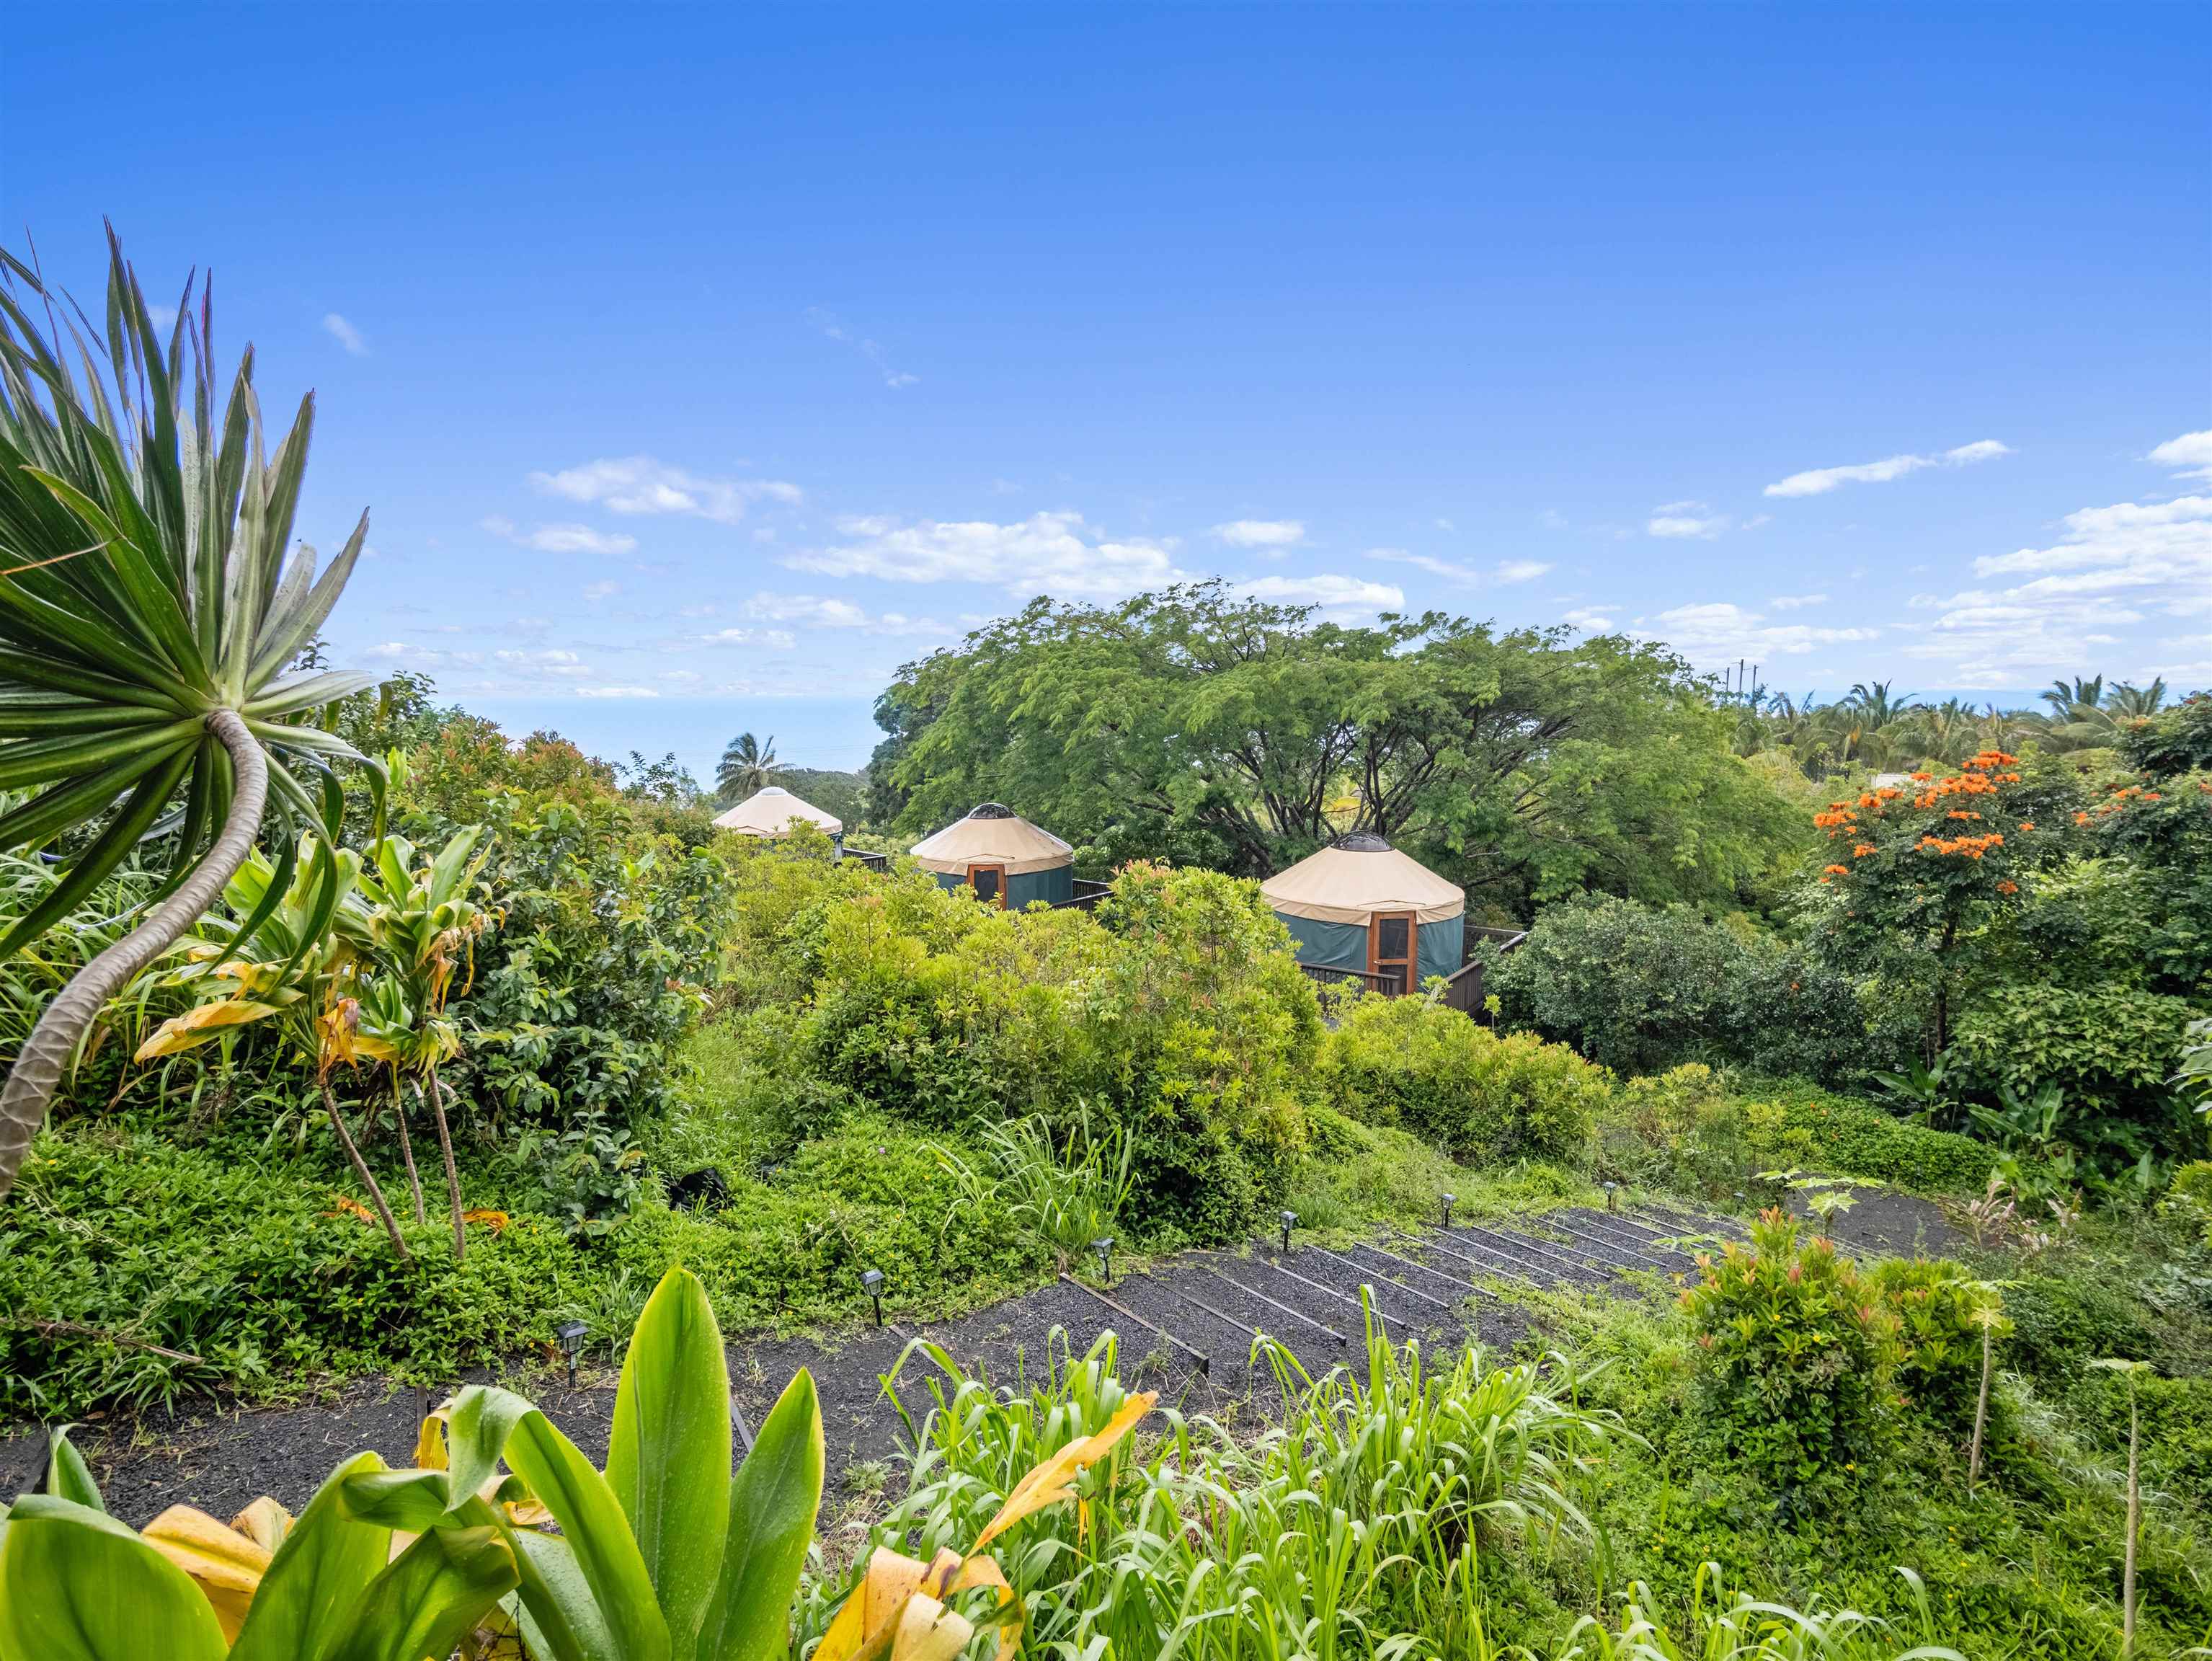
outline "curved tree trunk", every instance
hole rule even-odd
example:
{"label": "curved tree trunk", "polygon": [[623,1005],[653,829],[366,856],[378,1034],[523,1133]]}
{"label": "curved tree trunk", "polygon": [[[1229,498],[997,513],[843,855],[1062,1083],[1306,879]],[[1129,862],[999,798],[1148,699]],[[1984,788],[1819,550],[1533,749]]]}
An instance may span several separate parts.
{"label": "curved tree trunk", "polygon": [[261,748],[238,713],[226,709],[210,711],[204,723],[229,754],[234,775],[234,794],[223,827],[205,856],[177,890],[154,909],[137,928],[96,956],[52,1000],[19,1054],[0,1092],[0,1199],[8,1193],[76,1047],[111,998],[187,930],[216,899],[252,850],[265,804],[268,773]]}

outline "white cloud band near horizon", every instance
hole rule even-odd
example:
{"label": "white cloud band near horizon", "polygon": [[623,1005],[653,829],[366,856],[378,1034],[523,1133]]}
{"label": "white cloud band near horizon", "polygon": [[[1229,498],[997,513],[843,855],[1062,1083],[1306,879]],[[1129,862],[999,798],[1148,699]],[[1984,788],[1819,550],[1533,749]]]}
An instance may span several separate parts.
{"label": "white cloud band near horizon", "polygon": [[738,521],[754,502],[768,501],[794,507],[804,499],[799,487],[786,481],[702,476],[661,462],[647,454],[599,459],[556,472],[532,472],[529,482],[541,492],[628,515],[682,514],[731,525]]}

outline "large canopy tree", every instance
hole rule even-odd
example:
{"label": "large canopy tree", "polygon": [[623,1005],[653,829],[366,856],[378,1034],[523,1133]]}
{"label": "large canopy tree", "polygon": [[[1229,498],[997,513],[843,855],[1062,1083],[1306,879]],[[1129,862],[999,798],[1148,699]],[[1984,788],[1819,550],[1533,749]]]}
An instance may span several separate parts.
{"label": "large canopy tree", "polygon": [[1497,630],[1437,612],[1350,628],[1211,583],[1141,596],[1115,608],[1057,606],[1043,599],[903,670],[877,705],[886,737],[870,765],[873,814],[918,831],[948,821],[983,799],[1003,800],[1105,861],[1158,855],[1259,877],[1351,829],[1383,834],[1469,886],[1479,902],[1523,918],[1534,902],[1589,886],[1648,899],[1728,904],[1804,841],[1789,806],[1731,751],[1734,719],[1680,662],[1662,649],[1611,637],[1570,643],[1563,630]]}
{"label": "large canopy tree", "polygon": [[[167,877],[137,926],[91,960],[50,1002],[0,1088],[0,1196],[7,1193],[71,1056],[110,997],[191,928],[248,855],[266,812],[276,820],[271,902],[290,886],[301,826],[336,821],[341,796],[333,762],[363,760],[342,740],[306,721],[320,707],[371,684],[356,674],[289,671],[336,602],[362,551],[367,516],[319,575],[314,551],[303,545],[286,559],[310,439],[313,394],[269,457],[248,347],[226,390],[216,380],[210,285],[188,280],[166,344],[112,229],[104,330],[26,263],[0,250],[0,791],[31,793],[0,815],[0,849],[41,849],[60,862],[60,879],[0,938],[0,955],[11,954],[66,914],[143,843],[166,851]],[[266,912],[246,919],[241,945],[264,922]]]}

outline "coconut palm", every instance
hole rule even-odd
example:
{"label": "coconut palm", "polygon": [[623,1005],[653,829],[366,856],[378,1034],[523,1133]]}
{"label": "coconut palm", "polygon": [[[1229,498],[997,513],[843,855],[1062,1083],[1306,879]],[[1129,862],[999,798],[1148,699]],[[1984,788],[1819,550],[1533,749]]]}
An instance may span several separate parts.
{"label": "coconut palm", "polygon": [[158,900],[130,932],[88,963],[49,1003],[0,1089],[0,1196],[8,1191],[71,1055],[106,1001],[201,916],[249,853],[266,810],[279,820],[281,861],[270,895],[290,887],[299,829],[342,806],[332,761],[362,759],[338,738],[301,722],[306,714],[371,684],[368,676],[286,671],[334,605],[361,552],[367,516],[320,576],[311,548],[286,559],[312,427],[312,393],[269,459],[248,348],[224,395],[215,379],[209,289],[188,282],[166,347],[111,228],[106,336],[30,266],[0,250],[0,791],[38,787],[38,794],[0,816],[0,850],[64,844],[67,874],[0,940],[0,956],[14,952],[69,913],[151,834],[166,838],[168,860]]}
{"label": "coconut palm", "polygon": [[1893,725],[1908,715],[1923,708],[1911,696],[1893,697],[1890,682],[1856,683],[1843,704],[1868,728],[1878,732]]}
{"label": "coconut palm", "polygon": [[2106,692],[2102,706],[2117,719],[2124,721],[2147,718],[2156,714],[2164,707],[2167,689],[2162,677],[2154,679],[2149,686],[2140,688],[2130,683],[2119,683]]}
{"label": "coconut palm", "polygon": [[780,767],[775,753],[773,734],[762,745],[749,731],[736,736],[722,754],[717,773],[717,788],[721,800],[731,803],[751,795],[769,783]]}

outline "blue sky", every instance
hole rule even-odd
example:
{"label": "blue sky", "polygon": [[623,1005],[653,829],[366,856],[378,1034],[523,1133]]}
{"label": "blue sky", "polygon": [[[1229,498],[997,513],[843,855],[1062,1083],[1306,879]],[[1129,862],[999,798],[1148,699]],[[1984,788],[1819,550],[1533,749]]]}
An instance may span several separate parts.
{"label": "blue sky", "polygon": [[1651,634],[1708,667],[1753,658],[1774,685],[1830,691],[1875,675],[1911,691],[2033,689],[2063,672],[2212,682],[2212,8],[1323,5],[1234,8],[126,7],[86,3],[17,16],[1,50],[0,226],[82,292],[97,284],[100,216],[112,216],[150,289],[213,266],[221,350],[255,342],[268,405],[315,387],[320,408],[302,534],[331,550],[368,506],[373,548],[331,633],[341,662],[428,669],[447,693],[517,726],[553,724],[606,754],[673,750],[702,774],[732,731],[774,732],[787,761],[854,765],[873,744],[868,703],[896,666],[1037,593],[1095,599],[1213,574],[1349,618],[1395,606]]}

